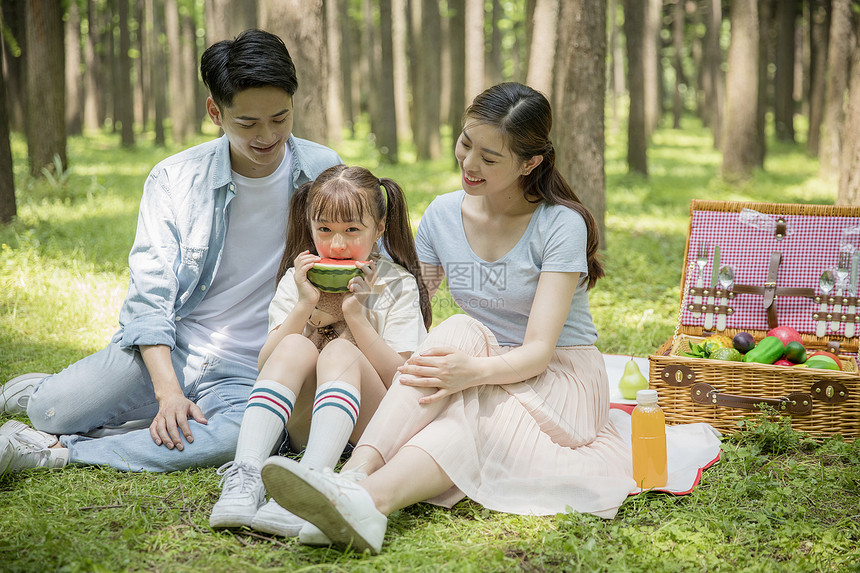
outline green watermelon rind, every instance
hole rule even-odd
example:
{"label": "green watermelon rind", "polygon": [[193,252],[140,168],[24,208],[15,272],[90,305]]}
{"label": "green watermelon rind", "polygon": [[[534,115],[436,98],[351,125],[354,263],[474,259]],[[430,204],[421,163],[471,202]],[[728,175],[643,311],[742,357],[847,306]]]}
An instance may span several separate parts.
{"label": "green watermelon rind", "polygon": [[329,293],[341,293],[348,292],[348,284],[351,279],[362,274],[361,269],[340,264],[338,265],[322,264],[318,263],[308,271],[307,276],[309,281],[321,291]]}

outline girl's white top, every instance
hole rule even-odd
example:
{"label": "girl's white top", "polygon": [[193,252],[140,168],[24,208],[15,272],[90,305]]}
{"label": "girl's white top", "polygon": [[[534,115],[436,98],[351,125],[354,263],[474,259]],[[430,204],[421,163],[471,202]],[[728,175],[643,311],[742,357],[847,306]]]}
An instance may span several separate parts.
{"label": "girl's white top", "polygon": [[[395,352],[413,352],[427,335],[421,313],[417,283],[414,276],[402,267],[384,258],[377,260],[378,275],[364,306],[365,315],[372,326]],[[276,294],[269,306],[269,332],[280,325],[298,301],[298,292],[294,277],[295,268],[290,268],[279,282]]]}

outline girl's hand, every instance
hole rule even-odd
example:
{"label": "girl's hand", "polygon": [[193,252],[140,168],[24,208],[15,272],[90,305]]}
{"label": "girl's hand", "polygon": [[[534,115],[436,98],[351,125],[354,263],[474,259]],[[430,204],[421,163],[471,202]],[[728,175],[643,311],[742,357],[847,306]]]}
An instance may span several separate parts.
{"label": "girl's hand", "polygon": [[479,357],[471,357],[456,348],[438,347],[425,350],[410,357],[404,365],[397,369],[401,374],[399,379],[400,383],[407,386],[431,388],[437,388],[437,392],[419,399],[419,403],[426,404],[482,383],[482,371]]}
{"label": "girl's hand", "polygon": [[308,251],[304,251],[295,258],[294,263],[295,272],[294,277],[298,292],[299,298],[299,302],[306,301],[313,303],[314,307],[318,303],[320,296],[320,292],[307,278],[307,272],[322,258],[317,255],[312,254]]}
{"label": "girl's hand", "polygon": [[371,261],[365,264],[359,263],[356,265],[362,270],[363,275],[351,279],[348,285],[349,292],[345,294],[342,304],[342,309],[345,317],[355,317],[362,313],[362,307],[368,307],[372,308],[374,302],[373,297],[378,295],[371,294],[372,287],[377,279],[377,267],[375,262]]}

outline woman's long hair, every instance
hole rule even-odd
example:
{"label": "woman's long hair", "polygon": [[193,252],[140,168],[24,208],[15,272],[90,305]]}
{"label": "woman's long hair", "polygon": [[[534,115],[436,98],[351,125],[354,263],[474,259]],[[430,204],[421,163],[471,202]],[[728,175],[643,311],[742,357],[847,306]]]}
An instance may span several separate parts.
{"label": "woman's long hair", "polygon": [[511,152],[521,160],[525,161],[535,156],[543,156],[543,161],[527,175],[521,175],[524,195],[528,201],[563,205],[574,210],[582,216],[586,223],[587,233],[586,249],[588,269],[587,288],[592,288],[598,279],[605,275],[598,251],[600,241],[598,227],[592,214],[582,203],[555,165],[555,151],[550,138],[552,123],[552,109],[545,96],[532,88],[515,82],[496,84],[478,95],[464,113],[464,120],[472,119],[484,124],[493,125],[498,129]]}
{"label": "woman's long hair", "polygon": [[405,195],[397,183],[389,178],[378,178],[364,167],[337,165],[322,172],[315,181],[303,184],[291,198],[285,250],[280,263],[277,280],[281,279],[289,268],[293,267],[295,258],[305,250],[318,255],[312,236],[311,221],[322,219],[342,222],[363,219],[367,212],[375,223],[386,222],[381,240],[383,248],[391,260],[408,270],[415,278],[419,288],[420,309],[426,328],[432,323],[432,312],[428,292],[422,277],[414,242]]}

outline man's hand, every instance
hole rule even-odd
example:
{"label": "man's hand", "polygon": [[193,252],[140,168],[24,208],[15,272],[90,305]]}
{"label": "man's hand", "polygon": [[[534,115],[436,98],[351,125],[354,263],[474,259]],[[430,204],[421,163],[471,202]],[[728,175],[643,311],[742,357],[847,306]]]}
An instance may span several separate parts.
{"label": "man's hand", "polygon": [[159,446],[164,445],[169,449],[185,450],[181,436],[189,443],[192,443],[194,439],[187,419],[191,417],[199,423],[206,424],[207,420],[199,406],[181,394],[174,394],[160,401],[158,412],[149,428],[153,441]]}
{"label": "man's hand", "polygon": [[165,445],[170,449],[176,448],[181,452],[184,448],[180,433],[188,443],[193,442],[193,436],[188,424],[188,418],[191,417],[201,424],[206,424],[207,420],[199,407],[185,396],[177,379],[171,360],[169,347],[162,345],[145,346],[141,345],[140,350],[142,358],[151,378],[154,392],[159,404],[159,410],[150,426],[150,433],[153,440],[158,446]]}

